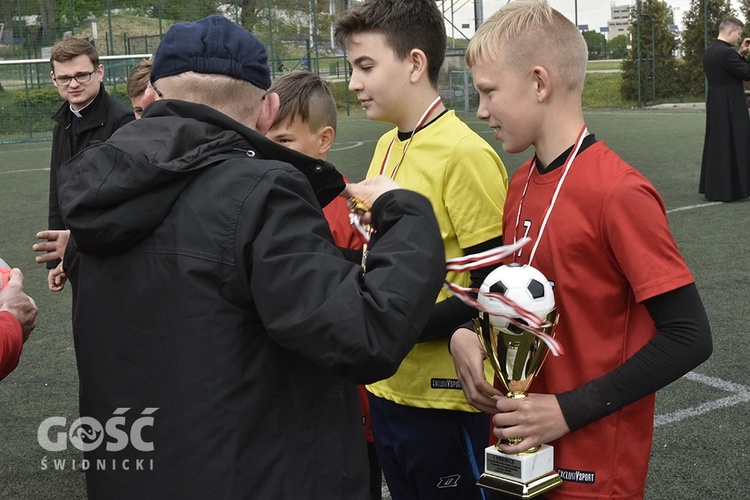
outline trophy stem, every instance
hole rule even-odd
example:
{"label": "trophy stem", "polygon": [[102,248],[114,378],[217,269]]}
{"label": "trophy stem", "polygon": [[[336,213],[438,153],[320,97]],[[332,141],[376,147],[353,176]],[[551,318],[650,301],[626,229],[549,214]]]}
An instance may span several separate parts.
{"label": "trophy stem", "polygon": [[[502,444],[514,446],[521,442],[523,438],[519,437],[518,438],[502,439],[496,443],[495,447],[499,450],[497,446],[498,444]],[[527,397],[525,392],[518,390],[512,390],[507,393],[507,398],[512,399],[519,399]],[[527,450],[516,454],[519,455],[524,455],[531,454],[535,453],[540,450],[540,446],[535,446]]]}

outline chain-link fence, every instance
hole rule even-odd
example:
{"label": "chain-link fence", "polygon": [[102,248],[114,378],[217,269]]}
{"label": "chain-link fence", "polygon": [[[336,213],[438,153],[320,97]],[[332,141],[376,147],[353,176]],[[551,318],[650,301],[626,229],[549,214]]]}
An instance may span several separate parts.
{"label": "chain-link fence", "polygon": [[[62,103],[56,88],[52,82],[50,74],[51,67],[48,59],[35,59],[31,60],[0,60],[0,143],[19,142],[50,139],[54,124],[51,117]],[[127,79],[133,66],[140,60],[149,57],[149,53],[118,56],[104,56],[99,59],[105,69],[103,82],[108,92],[130,106],[126,90]],[[317,71],[321,77],[333,81],[342,81],[346,78],[347,64],[343,55],[317,58]],[[290,58],[277,60],[274,71],[277,76],[281,72],[310,67],[304,59]]]}
{"label": "chain-link fence", "polygon": [[50,78],[49,56],[52,46],[58,41],[69,36],[85,38],[97,48],[105,68],[105,84],[109,92],[128,103],[125,86],[129,71],[136,62],[154,52],[166,30],[175,22],[196,20],[210,14],[221,13],[251,31],[267,46],[272,74],[297,69],[309,69],[326,78],[342,79],[346,77],[346,60],[334,45],[331,24],[333,18],[349,5],[346,0],[234,0],[227,3],[210,0],[42,0],[35,2],[13,0],[0,0],[0,109],[0,141],[8,142],[49,139],[53,125],[51,116],[62,103]]}
{"label": "chain-link fence", "polygon": [[333,48],[331,28],[332,20],[349,4],[347,0],[190,0],[42,0],[33,2],[17,0],[0,0],[2,19],[0,23],[0,56],[4,59],[29,59],[46,58],[45,51],[57,41],[67,36],[84,37],[96,46],[101,56],[134,54],[151,52],[168,28],[175,22],[196,20],[211,14],[223,14],[252,32],[268,47],[272,58],[278,57],[285,59],[307,55],[309,59],[315,59],[320,54],[327,55]]}
{"label": "chain-link fence", "polygon": [[[332,26],[333,20],[348,7],[350,0],[231,0],[227,3],[211,0],[43,0],[33,2],[18,0],[0,0],[0,110],[0,142],[11,142],[50,139],[53,123],[50,117],[62,103],[50,78],[49,56],[52,46],[58,41],[69,36],[85,38],[95,46],[105,67],[105,84],[108,92],[129,103],[125,91],[127,77],[133,65],[154,52],[167,29],[176,22],[196,20],[214,13],[220,13],[254,33],[266,46],[273,78],[282,72],[306,68],[332,81],[347,81],[348,67],[344,54],[334,44]],[[454,64],[445,68],[441,89],[449,86],[449,71],[467,69],[461,66],[462,50],[448,52],[457,52],[458,67]]]}
{"label": "chain-link fence", "polygon": [[[48,59],[15,61],[0,61],[0,134],[0,142],[7,143],[50,139],[54,124],[51,117],[62,103],[56,88],[52,83],[50,75],[51,66]],[[120,99],[129,106],[130,102],[126,92],[126,82],[132,66],[144,58],[143,54],[132,56],[105,56],[101,61],[105,68],[104,83],[109,93]]]}

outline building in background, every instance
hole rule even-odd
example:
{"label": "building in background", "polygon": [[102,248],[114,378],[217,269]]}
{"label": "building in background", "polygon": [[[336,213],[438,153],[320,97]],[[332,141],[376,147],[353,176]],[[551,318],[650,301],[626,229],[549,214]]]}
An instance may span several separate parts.
{"label": "building in background", "polygon": [[632,5],[611,5],[611,18],[607,23],[609,30],[606,34],[608,41],[619,35],[628,35],[631,18],[631,13]]}

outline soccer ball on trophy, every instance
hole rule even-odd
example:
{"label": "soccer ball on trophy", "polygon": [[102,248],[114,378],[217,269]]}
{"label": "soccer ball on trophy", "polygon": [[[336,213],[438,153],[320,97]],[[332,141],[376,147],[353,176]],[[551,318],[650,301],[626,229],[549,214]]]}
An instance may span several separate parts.
{"label": "soccer ball on trophy", "polygon": [[[549,315],[555,310],[555,301],[552,283],[538,270],[528,265],[515,263],[496,268],[488,275],[481,286],[477,300],[485,312],[480,312],[480,318],[485,314],[489,314],[489,322],[492,327],[503,330],[507,333],[519,335],[523,333],[522,328],[513,323],[529,324],[529,318],[522,313],[525,311],[532,314],[542,323],[547,320]],[[500,296],[505,297],[508,301],[501,300]]]}

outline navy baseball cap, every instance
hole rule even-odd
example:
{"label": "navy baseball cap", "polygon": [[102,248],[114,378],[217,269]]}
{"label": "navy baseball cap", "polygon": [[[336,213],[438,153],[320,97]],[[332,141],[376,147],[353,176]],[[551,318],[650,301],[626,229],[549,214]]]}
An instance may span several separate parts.
{"label": "navy baseball cap", "polygon": [[150,78],[152,83],[161,78],[192,71],[200,73],[225,75],[246,81],[266,91],[271,85],[270,70],[267,63],[267,54],[264,44],[248,31],[221,15],[211,15],[194,22],[177,23],[171,26],[158,46],[154,55]]}

